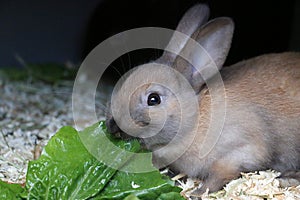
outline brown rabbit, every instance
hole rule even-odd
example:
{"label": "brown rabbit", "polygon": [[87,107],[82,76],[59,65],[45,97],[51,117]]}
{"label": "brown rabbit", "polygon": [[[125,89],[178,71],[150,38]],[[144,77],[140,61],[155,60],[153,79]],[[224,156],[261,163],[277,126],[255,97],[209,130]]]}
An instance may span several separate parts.
{"label": "brown rabbit", "polygon": [[[230,48],[234,25],[230,18],[216,18],[205,24],[209,10],[207,6],[199,4],[188,10],[177,27],[177,31],[187,34],[201,45],[205,50],[194,46],[193,41],[174,36],[167,47],[167,51],[158,60],[138,67],[132,71],[116,86],[111,99],[111,112],[107,117],[107,127],[113,133],[121,131],[123,135],[129,135],[141,138],[147,148],[153,151],[153,163],[159,167],[167,165],[174,170],[203,180],[203,186],[195,192],[199,194],[204,192],[208,187],[211,193],[220,189],[231,180],[240,176],[240,172],[245,172],[272,169],[282,172],[282,178],[294,178],[299,185],[300,177],[300,147],[300,53],[287,53],[264,55],[238,63],[229,67],[222,67]],[[167,68],[159,67],[167,64]]]}

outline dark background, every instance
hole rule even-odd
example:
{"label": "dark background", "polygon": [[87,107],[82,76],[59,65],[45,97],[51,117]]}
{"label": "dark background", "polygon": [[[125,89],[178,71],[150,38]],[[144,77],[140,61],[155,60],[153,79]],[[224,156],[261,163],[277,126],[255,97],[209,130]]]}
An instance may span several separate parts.
{"label": "dark background", "polygon": [[[289,51],[300,51],[300,1],[292,0],[279,1],[263,0],[209,0],[205,1],[189,0],[79,0],[75,1],[31,0],[0,0],[0,67],[14,66],[23,67],[17,57],[21,58],[28,63],[64,63],[69,61],[78,65],[93,48],[102,41],[115,34],[133,28],[151,26],[175,29],[178,22],[186,10],[197,2],[205,2],[211,7],[211,18],[222,16],[232,17],[235,22],[235,32],[231,50],[226,65],[232,64],[240,60],[255,56],[263,53]],[[122,65],[136,65],[158,56],[157,50],[147,50],[130,54],[131,60],[127,62],[125,56],[121,61],[116,61],[115,66]]]}

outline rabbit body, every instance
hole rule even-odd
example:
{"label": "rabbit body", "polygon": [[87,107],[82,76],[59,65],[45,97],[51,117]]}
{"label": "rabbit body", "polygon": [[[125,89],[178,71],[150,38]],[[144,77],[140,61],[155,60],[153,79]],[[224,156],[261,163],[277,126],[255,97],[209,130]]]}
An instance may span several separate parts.
{"label": "rabbit body", "polygon": [[[172,53],[167,51],[156,61],[138,67],[130,73],[115,91],[111,99],[112,111],[108,114],[106,123],[109,130],[114,133],[120,132],[124,135],[135,133],[134,137],[140,137],[147,148],[153,151],[153,162],[158,166],[176,154],[180,155],[169,164],[171,169],[203,180],[203,186],[195,192],[202,193],[208,188],[212,192],[220,189],[231,180],[240,176],[240,172],[245,172],[269,169],[277,170],[283,173],[289,173],[288,178],[294,178],[300,180],[300,175],[296,171],[300,169],[300,53],[287,53],[263,55],[226,67],[222,67],[230,47],[233,33],[233,21],[228,18],[218,18],[205,23],[208,17],[208,8],[204,5],[196,5],[187,12],[179,23],[177,30],[191,36],[191,38],[199,43],[210,56],[205,56],[205,52],[199,51],[187,40],[176,41],[173,37],[167,48],[172,49]],[[224,118],[224,123],[218,137],[207,151],[206,135],[207,131],[214,127],[211,116],[214,111],[222,110],[224,102],[226,106],[225,115],[213,120],[216,124]],[[187,80],[194,92],[194,97],[190,97],[191,93],[187,93],[183,82],[176,73],[160,71],[157,65],[160,64],[168,65],[170,69],[174,69]],[[214,80],[218,73],[209,73],[204,79],[200,71],[214,65],[219,69],[225,88],[220,88]],[[224,91],[225,97],[218,103],[212,102],[211,87],[217,90],[216,97]],[[132,92],[128,89],[139,80],[147,82],[139,86]],[[184,133],[172,143],[179,129]],[[183,52],[191,62],[176,55]],[[197,105],[188,102],[196,97]],[[212,80],[209,87],[205,84],[207,80]],[[165,85],[156,83],[161,79]],[[128,113],[131,119],[123,117]],[[185,141],[192,141],[188,145]],[[183,152],[181,146],[186,147]],[[155,136],[149,133],[156,132]]]}
{"label": "rabbit body", "polygon": [[191,177],[198,177],[204,180],[204,184],[199,193],[203,192],[208,188],[212,191],[216,191],[222,188],[222,186],[231,180],[238,177],[241,172],[247,172],[260,170],[273,169],[283,173],[300,169],[300,73],[300,53],[283,53],[281,54],[272,54],[260,56],[249,60],[240,62],[232,66],[223,68],[221,72],[225,87],[227,108],[225,122],[221,136],[212,151],[203,159],[198,158],[199,147],[198,143],[204,138],[200,137],[207,131],[207,126],[210,122],[208,116],[210,116],[210,96],[207,88],[203,89],[199,95],[200,114],[199,123],[199,127],[196,138],[188,151],[171,165],[172,169],[185,173]]}

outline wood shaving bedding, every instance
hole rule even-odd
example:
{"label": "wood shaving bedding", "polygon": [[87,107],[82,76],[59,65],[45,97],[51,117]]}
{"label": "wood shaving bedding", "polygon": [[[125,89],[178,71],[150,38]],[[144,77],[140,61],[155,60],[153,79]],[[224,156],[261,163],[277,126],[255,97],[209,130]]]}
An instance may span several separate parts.
{"label": "wood shaving bedding", "polygon": [[[296,187],[281,188],[278,179],[276,179],[281,173],[269,170],[267,171],[260,171],[256,173],[241,173],[241,178],[233,180],[226,185],[223,190],[210,194],[208,194],[208,190],[201,196],[202,200],[211,200],[215,199],[220,200],[228,200],[226,199],[235,200],[293,200],[300,199],[300,185]],[[182,195],[188,199],[193,199],[192,191],[200,186],[199,181],[188,178],[185,181],[181,180],[176,180],[179,187],[183,188]]]}
{"label": "wood shaving bedding", "polygon": [[[59,85],[54,86],[43,82],[28,82],[6,81],[0,79],[0,166],[0,176],[1,180],[8,182],[24,184],[26,176],[27,164],[29,160],[37,159],[44,145],[46,145],[51,136],[57,132],[62,126],[74,126],[71,100],[73,85],[73,81],[66,81]],[[100,106],[96,104],[96,108]],[[101,112],[96,114],[101,114]]]}

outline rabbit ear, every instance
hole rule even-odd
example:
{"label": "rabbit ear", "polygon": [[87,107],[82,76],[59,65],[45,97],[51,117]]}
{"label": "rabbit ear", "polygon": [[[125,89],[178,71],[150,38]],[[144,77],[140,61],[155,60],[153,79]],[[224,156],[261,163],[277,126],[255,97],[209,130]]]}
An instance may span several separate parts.
{"label": "rabbit ear", "polygon": [[197,93],[205,82],[207,80],[216,74],[222,67],[225,61],[230,48],[233,34],[234,26],[233,22],[230,18],[223,17],[212,20],[205,25],[194,32],[191,37],[182,49],[180,53],[176,58],[175,62],[173,63],[173,67],[183,74],[189,81]]}
{"label": "rabbit ear", "polygon": [[[209,9],[207,5],[203,4],[197,4],[188,10],[181,19],[176,29],[176,31],[183,33],[188,36],[190,36],[202,25],[207,22],[209,15]],[[172,63],[175,59],[176,57],[185,45],[188,40],[188,37],[185,38],[181,37],[176,37],[176,34],[174,34],[168,44],[166,48],[167,49],[169,49],[172,53],[165,51],[161,57],[157,60],[157,62],[162,63]]]}

